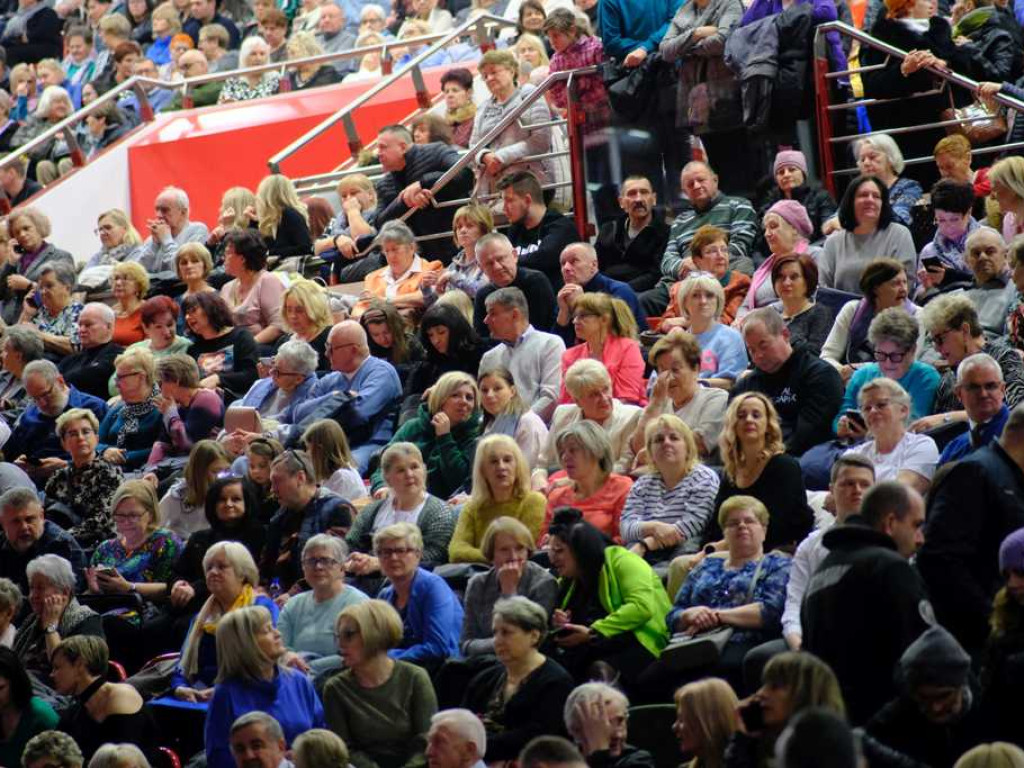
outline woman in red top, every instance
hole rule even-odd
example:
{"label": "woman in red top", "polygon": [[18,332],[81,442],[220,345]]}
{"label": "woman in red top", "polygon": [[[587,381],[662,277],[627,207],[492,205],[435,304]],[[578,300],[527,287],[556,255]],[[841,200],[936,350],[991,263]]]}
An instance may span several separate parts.
{"label": "woman in red top", "polygon": [[541,535],[545,538],[555,509],[565,506],[574,507],[582,511],[585,520],[600,530],[617,544],[621,544],[620,529],[621,513],[633,482],[629,477],[612,472],[614,461],[609,438],[600,426],[591,421],[581,421],[564,430],[555,441],[561,467],[566,471],[567,479],[555,482],[548,495],[547,511]]}
{"label": "woman in red top", "polygon": [[563,353],[561,363],[563,384],[561,388],[560,403],[573,402],[564,384],[565,374],[571,365],[581,359],[595,359],[603,363],[611,377],[614,397],[624,402],[644,406],[647,402],[644,374],[645,365],[637,338],[637,324],[627,304],[604,293],[585,293],[577,296],[572,305],[572,318],[575,335],[582,341]]}

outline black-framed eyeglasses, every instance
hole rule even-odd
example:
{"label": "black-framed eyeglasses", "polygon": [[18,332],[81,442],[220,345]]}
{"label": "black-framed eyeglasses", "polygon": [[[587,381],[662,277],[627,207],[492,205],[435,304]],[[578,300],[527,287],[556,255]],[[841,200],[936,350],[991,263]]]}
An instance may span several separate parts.
{"label": "black-framed eyeglasses", "polygon": [[339,564],[339,561],[331,557],[314,557],[303,558],[301,562],[304,567],[316,568],[319,567],[330,568]]}
{"label": "black-framed eyeglasses", "polygon": [[884,362],[888,360],[893,363],[898,363],[903,362],[907,354],[907,351],[888,353],[876,350],[872,353],[874,358],[877,362]]}
{"label": "black-framed eyeglasses", "polygon": [[393,548],[383,548],[377,551],[377,556],[379,559],[383,559],[391,557],[401,557],[417,551],[415,548],[409,547],[395,547]]}

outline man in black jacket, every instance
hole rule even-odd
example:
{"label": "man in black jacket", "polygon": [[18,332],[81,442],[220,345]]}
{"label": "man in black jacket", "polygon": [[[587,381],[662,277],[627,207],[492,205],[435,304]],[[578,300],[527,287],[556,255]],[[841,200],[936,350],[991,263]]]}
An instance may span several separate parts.
{"label": "man in black jacket", "polygon": [[109,380],[114,372],[114,361],[125,349],[112,341],[116,317],[112,309],[105,304],[94,302],[86,305],[79,314],[78,325],[81,350],[62,359],[58,367],[65,380],[81,391],[104,400],[109,398]]}
{"label": "man in black jacket", "polygon": [[[414,144],[410,132],[402,126],[390,124],[379,131],[377,148],[380,164],[387,173],[375,184],[380,211],[375,221],[378,228],[388,221],[400,217],[411,209],[417,211],[405,221],[417,236],[439,234],[451,230],[455,207],[436,207],[433,203],[469,197],[473,183],[473,174],[469,167],[464,168],[444,188],[435,199],[429,190],[459,159],[457,148],[440,143]],[[437,258],[448,264],[455,253],[456,248],[451,237],[444,237],[426,242],[423,251],[432,258]]]}
{"label": "man in black jacket", "polygon": [[1001,542],[1009,533],[1024,526],[1024,405],[1020,405],[1011,412],[1000,440],[978,450],[952,467],[933,487],[929,499],[927,541],[918,558],[918,566],[934,597],[937,618],[973,656],[982,649],[988,634],[988,621],[994,596],[1003,583],[998,568],[998,553]]}
{"label": "man in black jacket", "polygon": [[893,672],[904,650],[934,621],[924,582],[908,561],[922,541],[925,502],[913,488],[894,482],[883,482],[874,486],[864,497],[860,514],[826,532],[822,541],[830,553],[810,579],[802,609],[803,649],[820,657],[830,665],[837,675],[852,724],[862,724],[895,695]]}
{"label": "man in black jacket", "polygon": [[537,177],[527,171],[519,171],[503,177],[496,186],[502,195],[504,212],[510,223],[507,235],[515,249],[520,266],[542,272],[548,279],[553,290],[557,292],[563,284],[560,266],[560,256],[565,247],[579,239],[573,220],[569,217],[548,209],[544,201],[543,192]]}
{"label": "man in black jacket", "polygon": [[488,233],[476,243],[476,255],[482,271],[490,282],[476,293],[474,309],[474,326],[480,336],[485,338],[489,337],[489,330],[485,322],[487,311],[486,299],[496,290],[511,286],[521,289],[527,301],[530,323],[539,330],[548,332],[554,324],[556,302],[555,295],[546,277],[540,272],[520,266],[517,262],[513,245],[505,235],[498,233]]}
{"label": "man in black jacket", "polygon": [[6,52],[7,65],[12,67],[20,63],[34,64],[45,58],[61,59],[62,55],[61,20],[55,11],[41,0],[19,0],[17,11],[7,22],[0,41]]}
{"label": "man in black jacket", "polygon": [[649,178],[637,175],[628,177],[623,182],[619,203],[625,214],[601,225],[595,244],[601,273],[608,277],[628,283],[637,292],[653,288],[661,278],[660,261],[668,241],[669,227],[664,218],[663,212],[656,208],[657,198]]}
{"label": "man in black jacket", "polygon": [[832,435],[832,423],[841,405],[844,390],[841,378],[835,368],[803,348],[794,350],[789,340],[789,333],[779,312],[769,306],[748,313],[743,326],[743,335],[755,370],[738,381],[732,391],[732,397],[744,392],[753,391],[762,393],[771,399],[779,415],[787,452],[798,457],[812,447],[830,439]]}

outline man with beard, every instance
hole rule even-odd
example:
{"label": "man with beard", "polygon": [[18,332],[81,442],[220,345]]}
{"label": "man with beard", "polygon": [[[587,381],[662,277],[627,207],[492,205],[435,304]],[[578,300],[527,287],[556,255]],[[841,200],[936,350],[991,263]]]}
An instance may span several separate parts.
{"label": "man with beard", "polygon": [[10,438],[4,447],[5,455],[14,459],[14,463],[39,482],[66,464],[67,455],[60,443],[55,427],[57,417],[71,408],[86,408],[93,412],[99,421],[103,420],[107,410],[106,403],[98,398],[80,391],[67,383],[54,364],[47,360],[36,360],[25,367],[22,379],[30,403],[16,423]]}
{"label": "man with beard", "polygon": [[599,264],[597,252],[593,246],[586,242],[577,242],[567,246],[560,255],[560,266],[564,284],[557,294],[558,313],[554,330],[569,344],[574,343],[576,336],[572,319],[573,303],[578,296],[584,293],[604,293],[614,298],[620,299],[628,305],[640,328],[646,327],[646,319],[635,292],[629,284],[609,277],[599,272]]}
{"label": "man with beard", "polygon": [[657,198],[650,181],[645,176],[630,176],[624,180],[618,202],[625,215],[601,224],[596,243],[596,249],[600,272],[610,278],[627,282],[635,292],[653,288],[661,278],[660,261],[668,242],[669,227],[660,208],[656,208]]}

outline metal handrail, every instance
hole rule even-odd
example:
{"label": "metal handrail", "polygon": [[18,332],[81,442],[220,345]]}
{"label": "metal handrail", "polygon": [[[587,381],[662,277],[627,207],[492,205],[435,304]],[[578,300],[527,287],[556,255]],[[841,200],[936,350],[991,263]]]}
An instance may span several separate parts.
{"label": "metal handrail", "polygon": [[[344,123],[349,142],[350,152],[353,157],[363,148],[351,116],[354,111],[410,73],[414,80],[422,77],[420,66],[428,58],[452,42],[472,32],[484,46],[486,30],[495,27],[516,27],[515,23],[503,18],[487,14],[482,14],[448,33],[441,39],[415,56],[400,69],[371,88],[273,155],[267,162],[271,172],[279,173],[281,163],[340,122]],[[421,81],[417,83],[417,96],[422,108],[429,108],[429,97]]]}
{"label": "metal handrail", "polygon": [[[850,175],[852,169],[836,169],[832,151],[834,145],[868,137],[884,132],[904,134],[962,123],[965,120],[935,121],[880,131],[874,131],[837,137],[833,135],[830,113],[863,105],[868,106],[907,99],[875,99],[869,98],[834,105],[829,103],[829,81],[841,76],[869,72],[884,67],[888,62],[850,69],[839,72],[828,72],[829,62],[826,50],[825,33],[835,31],[859,42],[863,51],[864,45],[901,60],[908,56],[908,52],[880,40],[844,22],[834,21],[816,26],[814,45],[814,74],[815,98],[818,115],[818,148],[823,172],[823,183],[835,195],[835,176]],[[941,87],[933,91],[913,95],[908,98],[937,93],[953,84],[977,94],[979,82],[953,71],[928,65],[925,69],[943,82]],[[994,101],[1008,108],[1024,113],[1024,101],[998,92],[994,97]],[[1017,143],[972,150],[976,153],[987,153],[1018,148]],[[910,165],[932,161],[930,157],[906,159],[905,164]]]}
{"label": "metal handrail", "polygon": [[[319,54],[314,56],[202,75],[171,82],[139,76],[133,76],[105,93],[25,144],[0,158],[0,168],[8,167],[37,148],[47,143],[63,133],[70,147],[77,147],[72,129],[94,111],[107,103],[116,102],[126,91],[134,91],[139,100],[142,122],[151,122],[155,114],[146,92],[146,87],[182,91],[183,103],[187,103],[189,91],[199,86],[236,77],[272,71],[284,72],[313,64],[324,64],[354,58],[360,58],[368,53],[379,52],[386,61],[390,50],[399,50],[421,44],[429,44],[450,36],[444,33],[439,33],[401,40],[387,40],[381,43],[332,53]],[[85,159],[81,152],[72,150],[73,163],[77,168],[85,165]]]}

